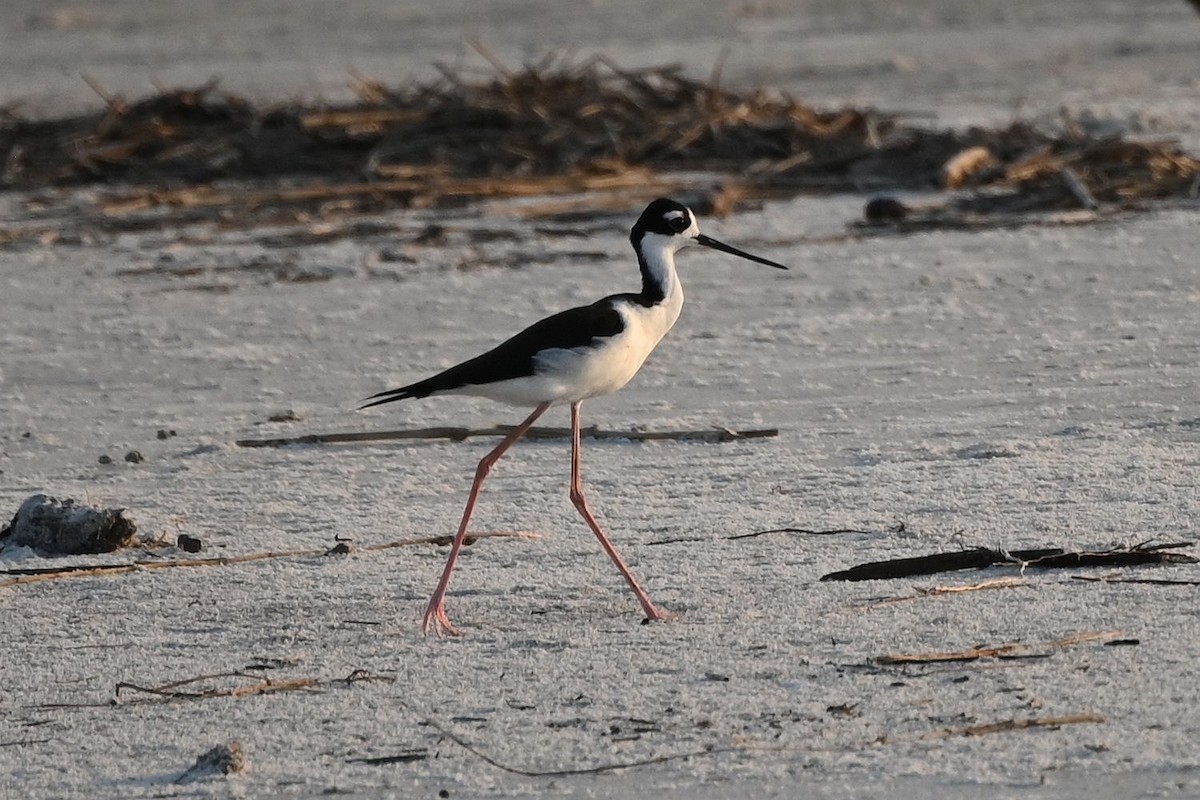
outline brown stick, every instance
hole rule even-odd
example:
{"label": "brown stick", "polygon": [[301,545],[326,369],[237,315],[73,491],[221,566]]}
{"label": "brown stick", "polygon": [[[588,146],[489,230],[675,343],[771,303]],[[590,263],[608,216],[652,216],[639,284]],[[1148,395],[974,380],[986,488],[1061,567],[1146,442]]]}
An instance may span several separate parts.
{"label": "brown stick", "polygon": [[[431,718],[426,718],[423,724],[434,729],[471,754],[493,767],[508,773],[530,777],[561,777],[599,773],[655,765],[678,760],[748,752],[787,753],[840,752],[850,751],[853,747],[805,747],[738,745],[708,748],[703,750],[666,754],[635,761],[606,763],[593,766],[548,770],[538,770],[520,767],[499,761]],[[1016,719],[959,728],[941,729],[916,737],[915,741],[962,736],[979,736],[1009,731],[1056,727],[1073,724],[1101,724],[1108,720],[1101,714],[1087,712],[1079,714]],[[869,744],[878,745],[901,743],[911,739],[882,736]],[[408,754],[400,754],[398,761],[406,758]],[[356,762],[364,759],[349,759]],[[382,760],[374,763],[388,763]]]}
{"label": "brown stick", "polygon": [[[129,682],[119,682],[114,689],[118,698],[122,690],[130,690],[163,698],[167,701],[181,699],[204,699],[218,697],[242,698],[256,695],[309,689],[334,683],[349,683],[367,681],[395,681],[387,676],[376,676],[362,669],[351,672],[347,677],[334,679],[304,678],[273,679],[237,671],[202,675],[170,682],[153,687],[147,687]],[[249,679],[255,682],[226,689],[210,688],[199,691],[180,691],[178,687],[225,678]]]}
{"label": "brown stick", "polygon": [[[360,682],[395,682],[395,678],[388,676],[377,676],[364,669],[356,669],[344,678],[293,678],[275,679],[239,671],[206,674],[173,681],[156,686],[145,686],[130,682],[120,682],[115,685],[115,696],[119,699],[122,691],[126,690],[150,696],[128,700],[126,704],[147,703],[163,703],[181,700],[208,699],[222,697],[241,698],[265,694],[298,691],[336,684],[348,684]],[[195,691],[182,691],[179,687],[210,681],[229,679],[248,679],[253,682],[226,688],[207,688]],[[42,704],[30,707],[46,710],[61,709],[100,708],[112,707],[113,702],[101,703],[64,703]]]}
{"label": "brown stick", "polygon": [[831,535],[854,534],[867,534],[871,532],[857,529],[813,529],[790,527],[784,527],[726,536],[726,540],[739,540],[753,538],[765,535],[779,533],[791,533],[809,535]]}
{"label": "brown stick", "polygon": [[1023,578],[1007,577],[980,582],[975,584],[951,586],[937,586],[925,589],[919,587],[915,588],[915,594],[891,597],[851,606],[856,609],[872,609],[928,597],[988,590],[1023,587],[1030,585]]}
{"label": "brown stick", "polygon": [[1118,631],[1103,631],[1099,632],[1087,632],[1040,644],[1013,643],[989,647],[974,647],[959,651],[885,655],[877,658],[875,662],[886,665],[909,664],[921,664],[974,661],[984,658],[1000,658],[1043,657],[1047,656],[1046,650],[1064,649],[1075,645],[1120,638],[1124,635]]}
{"label": "brown stick", "polygon": [[1104,715],[1096,713],[1082,713],[1072,715],[1003,720],[998,722],[955,728],[949,728],[931,732],[919,737],[922,741],[959,736],[969,737],[1036,728],[1057,727],[1074,724],[1100,724],[1108,721]]}
{"label": "brown stick", "polygon": [[381,126],[386,123],[414,121],[428,117],[428,112],[384,108],[386,109],[357,109],[334,111],[320,111],[303,114],[299,119],[301,125],[306,128],[339,127],[346,128],[358,126]]}
{"label": "brown stick", "polygon": [[533,770],[506,764],[490,756],[450,730],[431,719],[425,719],[424,724],[433,728],[460,747],[491,766],[507,773],[530,777],[562,777],[578,775],[595,774],[619,770],[653,765],[695,757],[737,752],[745,749],[738,747],[725,747],[662,755],[635,761],[607,763],[593,766],[550,770]]}
{"label": "brown stick", "polygon": [[[437,427],[417,429],[321,434],[268,439],[244,439],[235,442],[242,447],[280,447],[301,444],[319,444],[418,439],[448,439],[452,441],[462,441],[470,437],[505,436],[512,432],[512,426],[502,425],[489,428],[477,429],[461,427]],[[734,431],[722,428],[674,431],[604,430],[591,427],[581,429],[581,437],[599,440],[622,439],[636,441],[657,441],[662,440],[718,443],[746,439],[777,437],[780,431],[776,428]],[[572,433],[569,428],[533,427],[523,438],[548,440],[569,439]]]}
{"label": "brown stick", "polygon": [[[139,561],[131,564],[86,566],[75,565],[64,567],[32,570],[20,569],[0,571],[0,574],[19,576],[0,581],[0,588],[16,585],[67,578],[116,575],[149,570],[186,567],[190,568],[233,565],[268,559],[319,556],[329,553],[329,548],[262,552],[236,556],[160,561]],[[372,552],[424,544],[446,545],[450,543],[450,536],[429,536],[364,546],[358,549],[363,552]],[[540,534],[524,531],[473,532],[467,539],[500,538],[540,539]]]}
{"label": "brown stick", "polygon": [[[144,687],[130,682],[121,682],[116,685],[117,695],[123,689],[159,696],[167,700],[180,699],[202,699],[220,697],[240,698],[256,695],[308,689],[320,685],[321,680],[313,678],[302,678],[278,680],[259,678],[256,683],[225,689],[208,689],[198,692],[179,691],[164,687]],[[200,677],[170,684],[171,686],[224,677],[254,677],[238,673],[226,673]]]}

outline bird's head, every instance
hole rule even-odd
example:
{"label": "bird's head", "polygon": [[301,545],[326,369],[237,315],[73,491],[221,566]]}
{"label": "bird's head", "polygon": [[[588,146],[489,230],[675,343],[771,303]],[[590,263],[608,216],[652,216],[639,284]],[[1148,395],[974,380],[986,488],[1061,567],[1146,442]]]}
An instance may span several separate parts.
{"label": "bird's head", "polygon": [[683,204],[673,200],[661,198],[655,200],[648,205],[631,230],[630,240],[636,251],[644,254],[651,250],[673,253],[688,245],[697,244],[731,254],[751,261],[786,270],[786,266],[745,252],[700,233],[695,214]]}

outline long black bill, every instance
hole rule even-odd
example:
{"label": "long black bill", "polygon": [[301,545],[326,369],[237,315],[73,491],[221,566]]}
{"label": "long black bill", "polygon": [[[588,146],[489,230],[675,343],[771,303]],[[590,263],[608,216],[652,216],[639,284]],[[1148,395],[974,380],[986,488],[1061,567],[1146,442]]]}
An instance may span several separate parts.
{"label": "long black bill", "polygon": [[743,258],[748,260],[769,266],[780,269],[787,270],[787,266],[753,255],[731,246],[723,243],[711,237],[699,233],[695,240],[698,244]]}

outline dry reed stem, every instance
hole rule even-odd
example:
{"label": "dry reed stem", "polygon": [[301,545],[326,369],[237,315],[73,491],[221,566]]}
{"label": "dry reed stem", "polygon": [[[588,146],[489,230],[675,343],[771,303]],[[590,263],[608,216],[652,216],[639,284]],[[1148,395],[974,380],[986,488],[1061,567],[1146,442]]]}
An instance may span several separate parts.
{"label": "dry reed stem", "polygon": [[1026,580],[1014,577],[1005,577],[967,585],[936,586],[928,588],[914,587],[914,594],[890,597],[863,603],[850,605],[850,609],[861,610],[879,608],[928,597],[963,594],[970,592],[1023,587],[1030,585]]}
{"label": "dry reed stem", "polygon": [[1062,649],[1077,645],[1120,638],[1124,635],[1118,631],[1102,631],[1098,632],[1086,632],[1047,642],[1034,644],[1014,643],[992,646],[974,647],[959,651],[925,652],[906,654],[891,654],[877,657],[875,662],[886,665],[927,664],[950,662],[967,662],[987,658],[1036,658],[1048,656],[1047,651]]}
{"label": "dry reed stem", "polygon": [[[235,442],[242,447],[277,447],[312,444],[349,443],[372,441],[443,439],[462,441],[471,437],[486,437],[505,436],[511,433],[515,426],[500,425],[489,428],[475,429],[460,427],[439,427],[382,431],[317,434],[266,439],[244,439]],[[673,431],[603,430],[593,426],[581,429],[581,438],[601,440],[662,441],[680,441],[718,443],[748,439],[777,437],[779,432],[778,428],[741,430],[737,431],[721,428]],[[528,440],[556,440],[571,438],[570,428],[533,427],[523,437]]]}

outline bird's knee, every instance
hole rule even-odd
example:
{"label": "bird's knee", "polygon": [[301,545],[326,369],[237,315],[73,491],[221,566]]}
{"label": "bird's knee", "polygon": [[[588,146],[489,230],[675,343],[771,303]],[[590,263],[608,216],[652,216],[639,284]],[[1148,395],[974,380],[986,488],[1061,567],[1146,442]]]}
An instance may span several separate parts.
{"label": "bird's knee", "polygon": [[569,493],[569,497],[573,505],[578,508],[587,505],[583,491],[577,487],[571,487]]}
{"label": "bird's knee", "polygon": [[478,463],[475,474],[475,478],[476,482],[482,481],[489,473],[494,463],[486,457]]}

